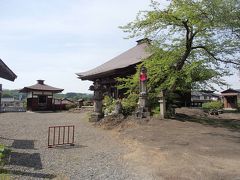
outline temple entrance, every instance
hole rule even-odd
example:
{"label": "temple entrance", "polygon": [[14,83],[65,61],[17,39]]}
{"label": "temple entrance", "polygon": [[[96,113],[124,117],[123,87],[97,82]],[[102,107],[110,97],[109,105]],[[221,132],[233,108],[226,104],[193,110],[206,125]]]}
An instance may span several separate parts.
{"label": "temple entrance", "polygon": [[228,89],[226,90],[222,92],[221,92],[224,102],[224,108],[233,109],[237,109],[238,107],[238,98],[240,98],[240,91],[238,90],[230,89]]}
{"label": "temple entrance", "polygon": [[38,100],[39,104],[47,104],[47,96],[43,95],[39,95],[41,96],[38,96]]}
{"label": "temple entrance", "polygon": [[47,108],[47,96],[45,95],[39,95],[38,98],[38,104],[39,110],[46,110]]}
{"label": "temple entrance", "polygon": [[230,108],[234,109],[237,108],[237,96],[227,96],[229,97],[225,97],[226,101],[226,108]]}

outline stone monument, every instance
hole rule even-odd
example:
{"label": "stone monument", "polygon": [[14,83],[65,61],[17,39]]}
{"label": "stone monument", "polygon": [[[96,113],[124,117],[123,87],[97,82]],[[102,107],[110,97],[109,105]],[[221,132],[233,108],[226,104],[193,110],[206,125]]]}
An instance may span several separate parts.
{"label": "stone monument", "polygon": [[147,77],[147,69],[143,66],[142,66],[140,71],[139,80],[139,97],[138,106],[136,114],[137,117],[142,118],[150,116],[150,114],[147,107],[147,82],[148,78]]}
{"label": "stone monument", "polygon": [[98,79],[96,80],[95,80],[92,86],[90,86],[89,90],[95,91],[94,92],[93,100],[94,102],[94,110],[89,120],[91,122],[95,122],[100,120],[104,116],[102,111],[102,107],[103,103],[102,105],[103,95],[103,87],[100,80]]}
{"label": "stone monument", "polygon": [[162,90],[159,95],[160,110],[160,118],[163,119],[166,117],[166,104],[165,95],[165,91]]}

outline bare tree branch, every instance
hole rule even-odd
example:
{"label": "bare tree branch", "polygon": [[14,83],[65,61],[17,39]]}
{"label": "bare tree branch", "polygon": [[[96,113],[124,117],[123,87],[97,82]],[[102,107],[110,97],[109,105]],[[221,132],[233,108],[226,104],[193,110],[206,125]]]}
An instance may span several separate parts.
{"label": "bare tree branch", "polygon": [[207,46],[198,45],[200,46],[196,46],[191,48],[192,50],[197,49],[202,49],[206,51],[211,57],[217,61],[218,61],[228,64],[233,64],[239,66],[240,66],[240,61],[239,63],[231,60],[225,60],[218,58],[211,52],[205,47]]}

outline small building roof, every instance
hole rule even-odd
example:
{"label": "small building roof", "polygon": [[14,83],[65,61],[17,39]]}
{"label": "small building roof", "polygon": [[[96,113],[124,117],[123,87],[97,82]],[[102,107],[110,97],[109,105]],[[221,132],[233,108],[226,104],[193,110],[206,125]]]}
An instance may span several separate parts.
{"label": "small building roof", "polygon": [[64,104],[62,105],[66,104],[64,105],[69,104],[75,104],[75,102],[74,101],[67,98],[62,98],[64,99],[59,98],[61,99],[57,98],[54,98],[54,102],[53,100],[54,104]]}
{"label": "small building roof", "polygon": [[216,97],[220,97],[220,94],[217,94],[213,92],[215,91],[210,91],[205,90],[201,91],[193,91],[191,92],[191,96],[206,96],[204,95],[209,96]]}
{"label": "small building roof", "polygon": [[111,74],[111,75],[114,74],[115,70],[126,68],[132,65],[137,64],[141,62],[145,59],[151,56],[152,54],[147,50],[150,43],[150,40],[146,38],[137,41],[138,44],[134,47],[130,49],[116,57],[97,67],[91,70],[85,72],[77,73],[79,79],[86,80],[90,80]]}
{"label": "small building roof", "polygon": [[240,93],[240,89],[234,89],[230,88],[226,90],[221,92],[221,94],[232,93]]}
{"label": "small building roof", "polygon": [[31,86],[25,87],[19,91],[22,92],[23,92],[27,93],[25,92],[38,91],[50,91],[54,93],[58,93],[63,91],[65,89],[62,89],[50,86],[46,84],[44,84],[44,80],[37,80],[37,84]]}
{"label": "small building roof", "polygon": [[0,77],[8,80],[13,81],[17,78],[17,75],[3,62],[0,58]]}

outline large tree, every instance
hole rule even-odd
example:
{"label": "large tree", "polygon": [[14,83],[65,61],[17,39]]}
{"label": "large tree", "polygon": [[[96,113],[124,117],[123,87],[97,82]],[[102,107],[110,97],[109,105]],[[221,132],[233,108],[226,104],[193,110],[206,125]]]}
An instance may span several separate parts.
{"label": "large tree", "polygon": [[153,40],[151,51],[153,51],[153,55],[150,60],[145,62],[154,83],[152,85],[150,80],[151,86],[158,86],[161,88],[166,88],[175,89],[185,87],[189,87],[189,83],[193,88],[200,85],[209,85],[212,83],[222,84],[221,76],[229,75],[233,69],[240,69],[239,47],[240,43],[240,0],[172,0],[166,8],[162,9],[159,3],[155,1],[151,1],[151,5],[152,9],[148,11],[142,11],[137,15],[136,19],[125,26],[121,27],[124,31],[130,33],[129,37],[146,37]]}
{"label": "large tree", "polygon": [[[239,71],[240,67],[240,1],[238,0],[171,0],[168,6],[164,8],[156,1],[151,1],[151,10],[139,12],[135,20],[126,25],[121,27],[125,32],[129,33],[129,38],[140,37],[146,37],[153,40],[150,50],[154,53],[151,57],[143,63],[147,68],[149,76],[149,91],[154,97],[161,89],[182,90],[192,88],[205,88],[210,87],[214,83],[220,85],[225,83],[221,78],[226,75],[230,75],[235,70]],[[119,79],[120,84],[119,88],[124,88],[128,87],[128,94],[135,94],[138,84],[138,76],[137,74],[130,78]]]}

